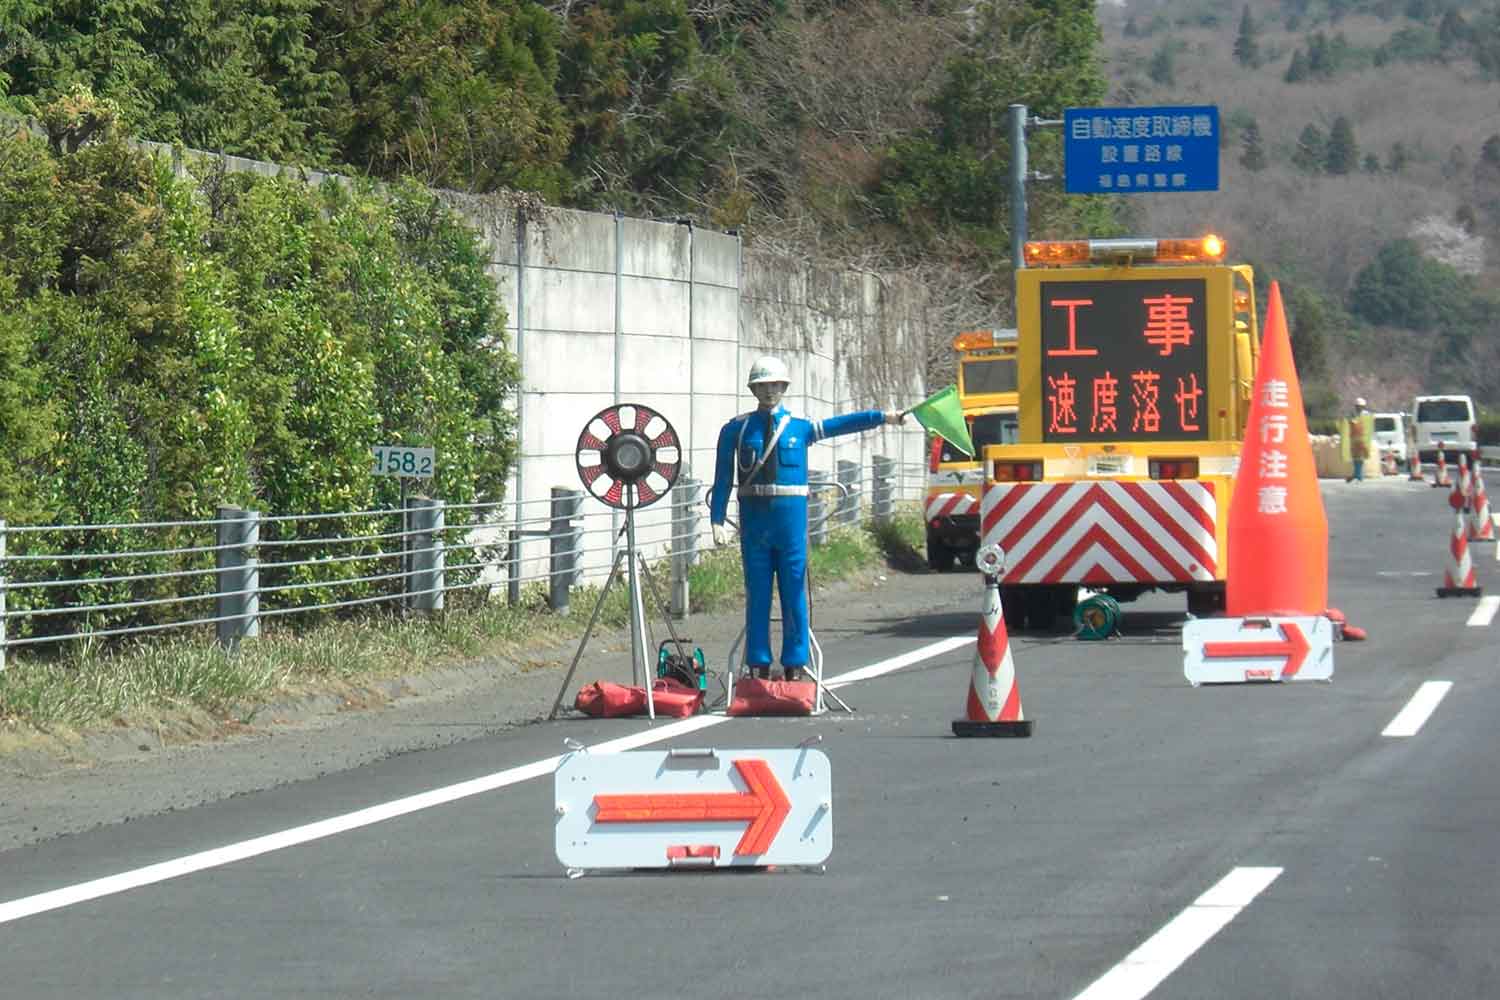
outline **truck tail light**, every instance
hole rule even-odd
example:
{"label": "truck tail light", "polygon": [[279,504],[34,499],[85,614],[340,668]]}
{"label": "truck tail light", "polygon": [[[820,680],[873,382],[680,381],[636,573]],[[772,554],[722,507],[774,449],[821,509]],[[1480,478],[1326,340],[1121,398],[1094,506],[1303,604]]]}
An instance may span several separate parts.
{"label": "truck tail light", "polygon": [[929,473],[935,473],[938,471],[942,450],[943,439],[934,435],[930,445],[929,458]]}
{"label": "truck tail light", "polygon": [[1199,465],[1197,458],[1168,458],[1166,459],[1150,459],[1148,464],[1150,479],[1157,480],[1194,479],[1198,477]]}
{"label": "truck tail light", "polygon": [[1030,482],[1042,480],[1043,464],[1039,461],[994,461],[992,469],[992,480],[996,482]]}

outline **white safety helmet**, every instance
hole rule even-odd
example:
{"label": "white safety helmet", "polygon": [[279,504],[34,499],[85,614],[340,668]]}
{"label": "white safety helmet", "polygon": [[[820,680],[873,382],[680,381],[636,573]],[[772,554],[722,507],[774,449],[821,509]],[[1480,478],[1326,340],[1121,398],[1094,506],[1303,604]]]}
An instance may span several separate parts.
{"label": "white safety helmet", "polygon": [[780,359],[774,356],[762,356],[755,361],[750,370],[747,385],[752,387],[758,384],[779,382],[789,384],[790,380],[789,371],[785,363]]}
{"label": "white safety helmet", "polygon": [[1367,406],[1367,400],[1363,397],[1357,397],[1354,402],[1356,406],[1362,408]]}

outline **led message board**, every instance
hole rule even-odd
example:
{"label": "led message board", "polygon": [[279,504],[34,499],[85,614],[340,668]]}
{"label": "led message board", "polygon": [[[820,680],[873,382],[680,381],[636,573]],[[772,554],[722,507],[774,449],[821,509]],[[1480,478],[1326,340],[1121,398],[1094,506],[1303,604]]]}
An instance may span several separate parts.
{"label": "led message board", "polygon": [[1206,316],[1207,283],[1201,279],[1154,279],[1123,281],[1043,281],[1040,287],[1042,441],[1048,443],[1103,441],[1199,440],[1209,438],[1206,395],[1208,359]]}

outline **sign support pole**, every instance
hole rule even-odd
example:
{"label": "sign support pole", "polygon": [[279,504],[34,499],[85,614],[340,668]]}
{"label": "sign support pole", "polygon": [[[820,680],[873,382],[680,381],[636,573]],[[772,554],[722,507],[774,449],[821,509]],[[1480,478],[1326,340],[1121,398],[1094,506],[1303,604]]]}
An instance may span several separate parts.
{"label": "sign support pole", "polygon": [[1018,270],[1024,268],[1024,245],[1026,241],[1028,228],[1026,190],[1026,178],[1028,162],[1025,132],[1028,106],[1021,104],[1011,104],[1009,108],[1009,127],[1011,150],[1011,204],[1012,238],[1011,242],[1013,269]]}

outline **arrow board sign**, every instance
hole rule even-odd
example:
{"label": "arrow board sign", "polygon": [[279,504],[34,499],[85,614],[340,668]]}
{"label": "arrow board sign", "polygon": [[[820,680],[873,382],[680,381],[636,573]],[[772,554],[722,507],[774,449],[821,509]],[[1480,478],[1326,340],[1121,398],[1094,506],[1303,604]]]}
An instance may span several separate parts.
{"label": "arrow board sign", "polygon": [[827,755],[815,749],[734,750],[675,750],[596,754],[580,752],[564,756],[555,773],[556,855],[564,867],[580,869],[817,865],[827,860],[832,848],[831,768]]}
{"label": "arrow board sign", "polygon": [[1265,682],[1300,680],[1330,680],[1333,674],[1332,623],[1325,617],[1267,617],[1195,619],[1185,623],[1182,633],[1185,675],[1190,684]]}

